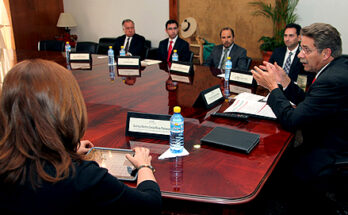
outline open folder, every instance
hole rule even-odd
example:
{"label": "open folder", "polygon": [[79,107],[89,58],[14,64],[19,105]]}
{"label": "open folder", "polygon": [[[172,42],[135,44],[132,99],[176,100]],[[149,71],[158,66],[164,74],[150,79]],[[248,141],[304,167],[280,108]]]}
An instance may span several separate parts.
{"label": "open folder", "polygon": [[260,135],[238,130],[220,127],[216,127],[209,133],[201,139],[201,142],[204,143],[210,144],[227,147],[230,148],[249,154],[255,146],[259,143]]}

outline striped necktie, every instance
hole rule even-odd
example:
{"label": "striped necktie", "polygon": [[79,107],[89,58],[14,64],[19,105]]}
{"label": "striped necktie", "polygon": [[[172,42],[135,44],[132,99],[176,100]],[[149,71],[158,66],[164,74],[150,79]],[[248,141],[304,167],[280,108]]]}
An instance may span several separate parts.
{"label": "striped necktie", "polygon": [[291,64],[291,57],[293,53],[291,52],[289,52],[289,55],[285,63],[284,70],[286,73],[287,74],[289,74],[289,72]]}

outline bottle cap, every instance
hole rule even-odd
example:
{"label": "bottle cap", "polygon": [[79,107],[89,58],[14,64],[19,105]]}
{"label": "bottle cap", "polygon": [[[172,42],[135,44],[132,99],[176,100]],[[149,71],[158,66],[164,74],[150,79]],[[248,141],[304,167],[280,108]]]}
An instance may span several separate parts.
{"label": "bottle cap", "polygon": [[232,58],[230,56],[226,58],[229,60]]}
{"label": "bottle cap", "polygon": [[109,46],[109,49],[113,48],[111,47],[113,46]]}
{"label": "bottle cap", "polygon": [[66,44],[69,44],[69,41],[67,41]]}
{"label": "bottle cap", "polygon": [[123,47],[125,46],[121,46],[121,49],[125,48]]}
{"label": "bottle cap", "polygon": [[176,113],[180,113],[181,111],[181,107],[180,106],[176,106],[173,108],[175,114]]}
{"label": "bottle cap", "polygon": [[176,48],[175,50],[174,48],[174,52],[177,52]]}

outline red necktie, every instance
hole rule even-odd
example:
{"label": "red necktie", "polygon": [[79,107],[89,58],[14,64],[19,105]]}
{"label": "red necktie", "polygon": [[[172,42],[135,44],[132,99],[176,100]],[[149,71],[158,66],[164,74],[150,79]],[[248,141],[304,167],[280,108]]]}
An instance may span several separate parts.
{"label": "red necktie", "polygon": [[316,78],[314,78],[312,82],[312,85],[316,80]]}
{"label": "red necktie", "polygon": [[170,41],[170,44],[168,50],[167,62],[170,62],[170,58],[173,46],[172,48],[172,45],[173,41]]}

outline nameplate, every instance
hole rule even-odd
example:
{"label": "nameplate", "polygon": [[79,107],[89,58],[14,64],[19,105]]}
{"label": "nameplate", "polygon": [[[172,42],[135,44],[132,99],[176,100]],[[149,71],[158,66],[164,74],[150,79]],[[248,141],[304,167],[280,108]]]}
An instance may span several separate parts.
{"label": "nameplate", "polygon": [[202,91],[199,95],[194,104],[195,107],[199,106],[203,106],[208,109],[224,101],[224,97],[220,88],[220,85],[217,85]]}
{"label": "nameplate", "polygon": [[171,74],[171,79],[174,81],[186,83],[190,84],[191,83],[190,76],[186,76]]}
{"label": "nameplate", "polygon": [[251,93],[252,91],[252,89],[244,87],[232,85],[230,85],[230,92],[232,92],[238,94],[245,92]]}
{"label": "nameplate", "polygon": [[251,72],[250,74],[244,73],[231,71],[230,76],[230,81],[232,81],[245,84],[251,85],[253,81],[253,77]]}
{"label": "nameplate", "polygon": [[172,62],[170,70],[171,73],[182,74],[186,75],[190,75],[192,71],[192,63],[185,62],[181,62],[177,61],[179,62]]}
{"label": "nameplate", "polygon": [[90,70],[92,68],[90,63],[88,62],[83,63],[85,62],[70,62],[70,65],[71,69],[86,69]]}
{"label": "nameplate", "polygon": [[126,68],[124,67],[133,68],[140,68],[140,57],[138,56],[117,56],[116,59],[118,68]]}
{"label": "nameplate", "polygon": [[70,61],[90,61],[91,57],[92,56],[88,53],[70,53]]}
{"label": "nameplate", "polygon": [[145,138],[169,139],[170,131],[170,115],[147,114],[143,113],[133,112],[128,112],[127,115],[126,132],[126,136],[138,137]]}
{"label": "nameplate", "polygon": [[117,71],[118,76],[133,76],[140,77],[140,73],[141,74],[139,69],[126,69],[126,68],[124,69],[118,68]]}

